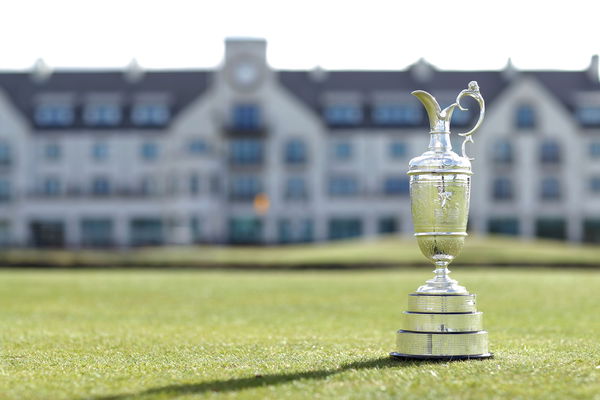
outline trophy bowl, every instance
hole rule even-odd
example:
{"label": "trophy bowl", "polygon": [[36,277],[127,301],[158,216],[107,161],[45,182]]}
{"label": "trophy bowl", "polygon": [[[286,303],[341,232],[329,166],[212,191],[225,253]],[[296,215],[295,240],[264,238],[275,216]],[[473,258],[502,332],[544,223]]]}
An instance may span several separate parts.
{"label": "trophy bowl", "polygon": [[[458,286],[455,281],[447,277],[449,273],[448,266],[461,251],[465,241],[468,216],[471,178],[470,163],[469,159],[458,159],[455,153],[449,154],[426,154],[411,160],[409,174],[411,175],[410,184],[411,209],[416,238],[421,251],[436,267],[436,281],[427,287],[420,288],[418,292],[439,293],[466,293],[466,289]],[[435,172],[431,172],[432,158],[436,159],[444,167]]]}

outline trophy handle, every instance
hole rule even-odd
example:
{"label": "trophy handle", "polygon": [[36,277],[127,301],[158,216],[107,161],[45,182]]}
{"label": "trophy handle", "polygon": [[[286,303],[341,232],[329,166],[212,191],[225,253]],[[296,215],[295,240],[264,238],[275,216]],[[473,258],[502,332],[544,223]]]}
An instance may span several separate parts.
{"label": "trophy handle", "polygon": [[465,139],[462,144],[462,156],[472,161],[475,158],[470,158],[466,153],[466,143],[473,143],[472,134],[478,129],[482,122],[484,117],[485,111],[485,102],[479,91],[479,87],[476,81],[471,81],[468,86],[468,89],[462,90],[459,94],[456,99],[456,104],[460,110],[465,111],[469,109],[462,107],[460,103],[460,99],[465,96],[469,96],[476,100],[480,107],[479,119],[475,125],[470,131],[463,133],[458,133],[458,135],[464,137]]}

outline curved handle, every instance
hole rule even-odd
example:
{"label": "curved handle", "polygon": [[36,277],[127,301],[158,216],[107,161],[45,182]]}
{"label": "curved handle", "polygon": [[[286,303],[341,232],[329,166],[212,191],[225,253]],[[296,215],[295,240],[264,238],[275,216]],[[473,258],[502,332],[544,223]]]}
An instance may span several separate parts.
{"label": "curved handle", "polygon": [[465,139],[462,144],[462,156],[471,160],[475,159],[467,156],[466,151],[466,143],[473,143],[472,134],[478,129],[482,122],[484,117],[485,111],[485,102],[479,91],[479,87],[476,81],[470,81],[468,87],[469,88],[460,92],[456,99],[456,104],[460,110],[465,111],[469,109],[462,107],[460,103],[460,99],[465,96],[469,96],[476,100],[480,107],[479,118],[475,125],[470,131],[463,133],[458,133],[458,135],[465,137]]}

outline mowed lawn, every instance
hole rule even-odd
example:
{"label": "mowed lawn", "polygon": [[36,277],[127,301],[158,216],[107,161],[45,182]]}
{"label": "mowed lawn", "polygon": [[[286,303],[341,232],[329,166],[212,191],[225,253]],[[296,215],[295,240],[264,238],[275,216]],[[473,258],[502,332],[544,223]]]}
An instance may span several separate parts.
{"label": "mowed lawn", "polygon": [[406,308],[407,294],[431,276],[430,268],[402,270],[315,272],[237,272],[130,270],[25,270],[0,271],[0,319],[1,345],[0,399],[144,399],[193,398],[310,399],[314,398],[421,399],[459,398],[470,399],[505,398],[539,399],[600,398],[600,270],[520,269],[456,269],[453,275],[477,295],[495,356],[493,360],[458,362],[403,362],[388,359],[388,352],[394,350],[395,332],[401,326],[401,312]]}

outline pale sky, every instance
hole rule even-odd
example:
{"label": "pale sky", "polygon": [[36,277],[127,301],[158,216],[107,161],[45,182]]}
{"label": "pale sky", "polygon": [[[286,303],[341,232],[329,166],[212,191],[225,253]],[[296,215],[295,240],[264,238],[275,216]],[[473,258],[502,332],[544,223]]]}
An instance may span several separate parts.
{"label": "pale sky", "polygon": [[118,68],[127,65],[133,57],[145,68],[208,68],[216,66],[222,59],[224,37],[249,36],[267,38],[269,63],[275,68],[304,69],[320,66],[327,69],[402,69],[422,57],[442,69],[500,69],[511,56],[515,67],[523,69],[581,69],[587,66],[592,55],[600,52],[600,2],[593,0],[546,1],[508,0],[499,1],[367,0],[362,1],[314,0],[292,1],[278,0],[186,0],[141,1],[135,0],[1,0],[0,41],[1,69],[28,69],[40,56],[52,67]]}

